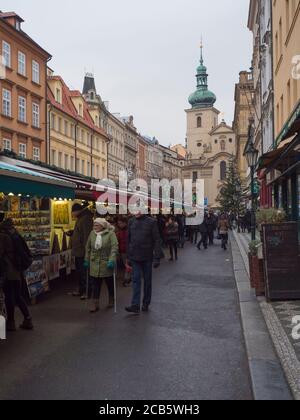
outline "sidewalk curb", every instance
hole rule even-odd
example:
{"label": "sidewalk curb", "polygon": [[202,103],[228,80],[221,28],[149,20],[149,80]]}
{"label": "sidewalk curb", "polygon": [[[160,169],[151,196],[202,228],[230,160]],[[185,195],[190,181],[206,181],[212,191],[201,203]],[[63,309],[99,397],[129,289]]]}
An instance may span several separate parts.
{"label": "sidewalk curb", "polygon": [[291,392],[283,371],[280,361],[279,361],[266,324],[261,308],[253,290],[250,285],[248,270],[248,257],[234,232],[231,243],[232,247],[233,265],[235,278],[239,297],[242,323],[245,342],[248,359],[254,399],[259,401],[274,400],[288,401],[293,400]]}

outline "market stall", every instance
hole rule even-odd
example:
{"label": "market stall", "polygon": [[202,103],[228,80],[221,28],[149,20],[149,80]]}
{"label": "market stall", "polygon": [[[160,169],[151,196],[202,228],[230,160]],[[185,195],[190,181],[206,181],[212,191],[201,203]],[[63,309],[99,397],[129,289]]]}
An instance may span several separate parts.
{"label": "market stall", "polygon": [[16,228],[26,241],[34,259],[32,266],[25,273],[25,278],[28,289],[29,297],[32,299],[49,290],[51,281],[59,277],[62,269],[66,270],[70,275],[72,262],[70,246],[70,240],[65,233],[72,228],[74,223],[71,216],[71,206],[75,197],[75,184],[58,179],[54,177],[42,174],[0,161],[0,212],[4,213],[4,217],[12,219]]}

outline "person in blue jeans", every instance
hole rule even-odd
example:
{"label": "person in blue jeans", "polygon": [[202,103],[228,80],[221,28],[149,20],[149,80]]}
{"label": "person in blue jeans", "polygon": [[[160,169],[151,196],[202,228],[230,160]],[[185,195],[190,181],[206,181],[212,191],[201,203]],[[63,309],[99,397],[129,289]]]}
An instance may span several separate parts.
{"label": "person in blue jeans", "polygon": [[160,259],[162,254],[160,236],[157,221],[149,216],[140,213],[130,220],[128,228],[128,260],[132,268],[133,294],[131,306],[125,308],[128,313],[139,314],[141,310],[142,284],[142,279],[144,279],[144,294],[142,308],[142,312],[147,312],[151,303],[152,295],[152,267],[157,268],[160,266]]}

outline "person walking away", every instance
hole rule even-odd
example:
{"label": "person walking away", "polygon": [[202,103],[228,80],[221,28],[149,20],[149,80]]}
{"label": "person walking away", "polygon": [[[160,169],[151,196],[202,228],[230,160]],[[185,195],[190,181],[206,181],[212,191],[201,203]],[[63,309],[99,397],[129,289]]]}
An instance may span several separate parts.
{"label": "person walking away", "polygon": [[116,264],[119,247],[118,241],[113,227],[105,219],[97,218],[94,222],[93,229],[89,236],[86,247],[86,251],[84,265],[89,271],[92,287],[92,296],[93,302],[89,312],[94,313],[98,312],[100,308],[100,298],[103,280],[106,283],[109,294],[109,300],[108,307],[113,309],[115,301],[114,284],[114,279],[113,275]]}
{"label": "person walking away", "polygon": [[179,231],[179,227],[177,222],[176,222],[174,217],[170,217],[166,223],[166,240],[170,250],[170,262],[174,261],[174,256],[176,261],[178,260],[178,251]]}
{"label": "person walking away", "polygon": [[[87,242],[90,234],[93,228],[93,214],[88,208],[75,203],[72,208],[72,214],[75,219],[76,217],[76,222],[74,231],[72,235],[72,256],[75,257],[75,262],[76,270],[79,282],[77,291],[73,292],[73,296],[80,297],[82,301],[86,299],[90,296],[86,296],[87,280],[87,271],[84,265],[84,260]],[[90,289],[90,283],[88,288]]]}
{"label": "person walking away", "polygon": [[230,228],[230,225],[226,215],[222,215],[219,221],[218,228],[219,226],[222,243],[222,249],[227,250],[228,237],[228,233]]}
{"label": "person walking away", "polygon": [[125,308],[128,313],[139,314],[141,305],[141,298],[142,276],[144,279],[144,295],[142,309],[143,312],[147,312],[151,303],[152,293],[152,265],[156,270],[160,265],[160,259],[162,255],[159,232],[158,228],[157,221],[146,215],[139,213],[130,220],[128,231],[128,258],[133,270],[132,278],[133,282],[133,294],[131,306]]}
{"label": "person walking away", "polygon": [[179,244],[180,248],[184,249],[185,239],[185,216],[183,215],[177,215],[175,219],[178,225],[179,233]]}
{"label": "person walking away", "polygon": [[207,216],[206,221],[207,226],[208,230],[209,245],[212,246],[214,245],[214,233],[217,227],[216,224],[216,218],[215,218],[213,210],[210,210]]}
{"label": "person walking away", "polygon": [[199,227],[200,232],[201,236],[201,239],[197,246],[198,249],[201,250],[201,245],[203,245],[204,249],[207,250],[208,248],[208,227],[206,221],[206,219],[204,219],[202,224]]}
{"label": "person walking away", "polygon": [[24,271],[29,268],[33,261],[31,254],[25,241],[20,235],[14,227],[12,220],[8,219],[0,224],[0,260],[2,261],[3,279],[3,289],[5,297],[5,301],[7,316],[6,328],[8,332],[16,331],[15,316],[15,305],[17,305],[22,313],[24,320],[20,327],[21,329],[28,330],[33,330],[33,325],[32,318],[24,298],[21,293],[22,288],[23,274]]}
{"label": "person walking away", "polygon": [[249,235],[251,232],[252,218],[251,211],[249,210],[247,210],[245,214],[245,226],[248,231]]}
{"label": "person walking away", "polygon": [[127,261],[127,255],[128,233],[128,227],[127,222],[125,218],[120,218],[117,223],[117,225],[118,229],[116,233],[119,245],[119,255],[123,264],[125,271],[123,282],[123,286],[126,287],[131,283],[131,271],[128,266]]}

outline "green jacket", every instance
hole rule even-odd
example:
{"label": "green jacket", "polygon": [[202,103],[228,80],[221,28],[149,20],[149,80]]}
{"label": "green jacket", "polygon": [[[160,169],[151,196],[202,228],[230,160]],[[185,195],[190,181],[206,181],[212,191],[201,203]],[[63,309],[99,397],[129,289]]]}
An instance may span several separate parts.
{"label": "green jacket", "polygon": [[117,260],[118,251],[119,247],[117,238],[115,232],[107,229],[103,232],[102,237],[102,247],[99,251],[95,249],[96,235],[94,231],[92,231],[88,239],[86,247],[86,252],[85,259],[90,265],[90,276],[98,278],[107,278],[113,276],[113,271],[106,266],[110,260],[116,264]]}

